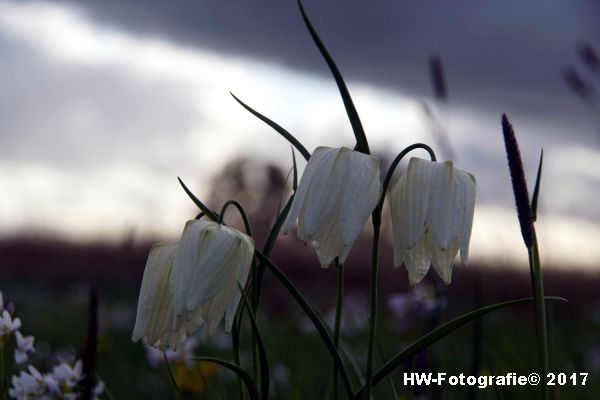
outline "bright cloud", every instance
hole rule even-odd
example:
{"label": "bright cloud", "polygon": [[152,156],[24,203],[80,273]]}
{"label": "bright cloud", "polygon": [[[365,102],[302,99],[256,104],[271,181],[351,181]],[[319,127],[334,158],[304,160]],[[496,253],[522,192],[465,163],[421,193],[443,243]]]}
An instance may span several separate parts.
{"label": "bright cloud", "polygon": [[[319,145],[353,145],[351,130],[334,82],[251,59],[227,56],[201,49],[185,47],[154,38],[146,38],[96,25],[80,11],[45,2],[4,2],[0,4],[0,33],[37,55],[40,71],[49,71],[46,79],[58,80],[57,87],[86,86],[85,96],[75,90],[52,90],[46,100],[17,105],[35,117],[26,131],[24,118],[11,122],[29,139],[0,164],[0,225],[3,235],[35,229],[76,238],[118,238],[130,232],[176,237],[193,210],[176,182],[178,174],[200,195],[206,195],[209,180],[232,156],[255,154],[289,168],[289,145],[272,130],[242,109],[229,95],[229,90],[297,135],[310,150]],[[478,176],[480,205],[476,214],[471,252],[474,258],[499,258],[523,263],[525,254],[520,245],[500,133],[484,136],[479,133],[499,128],[499,116],[475,114],[470,109],[454,109],[451,119],[452,140],[459,155],[458,166]],[[548,165],[544,176],[542,212],[539,228],[544,258],[564,264],[593,265],[600,255],[593,244],[600,236],[598,225],[570,217],[569,207],[582,207],[581,196],[588,198],[597,193],[584,182],[600,180],[600,169],[585,161],[598,156],[592,149],[576,148],[566,151],[561,143],[552,142],[546,148]],[[375,151],[383,148],[392,153],[415,141],[432,142],[418,99],[410,99],[397,93],[350,81],[351,90]],[[539,141],[525,134],[522,146],[528,170],[535,171]],[[48,151],[79,155],[72,164],[64,164],[47,155]],[[98,162],[78,168],[100,148]],[[557,182],[566,181],[576,191],[562,191]],[[22,84],[13,90],[24,90],[28,77],[16,75]],[[529,126],[533,132],[552,128],[538,124]],[[34,148],[41,143],[56,146],[56,150]],[[40,86],[49,84],[41,76],[34,81]],[[18,139],[1,137],[1,146]]]}

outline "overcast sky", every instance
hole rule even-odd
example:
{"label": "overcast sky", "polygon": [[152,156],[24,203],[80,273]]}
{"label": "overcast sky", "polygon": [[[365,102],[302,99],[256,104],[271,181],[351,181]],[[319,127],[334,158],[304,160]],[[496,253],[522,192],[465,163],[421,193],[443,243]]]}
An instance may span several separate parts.
{"label": "overcast sky", "polygon": [[[352,146],[353,137],[333,80],[304,27],[295,1],[229,2],[81,1],[2,1],[0,5],[0,232],[3,236],[39,231],[71,238],[120,238],[132,231],[140,236],[157,235],[175,239],[190,211],[189,201],[177,185],[177,175],[189,182],[199,194],[208,194],[208,181],[231,157],[253,153],[289,168],[289,145],[242,109],[229,97],[229,90],[297,135],[310,151],[319,145]],[[600,107],[573,94],[560,76],[567,65],[575,68],[588,83],[600,90],[600,76],[587,69],[576,50],[583,41],[600,50],[600,4],[593,1],[566,2],[394,1],[305,1],[306,9],[347,80],[375,153],[385,157],[418,140],[438,146],[422,107],[423,100],[430,104],[448,131],[458,167],[476,174],[479,192],[472,248],[473,256],[525,260],[516,244],[519,236],[499,123],[502,112],[507,112],[517,131],[528,176],[533,183],[539,150],[545,148],[545,160],[539,228],[545,258],[561,264],[597,265],[600,235]],[[433,53],[442,57],[450,96],[445,106],[433,102],[428,60]]]}

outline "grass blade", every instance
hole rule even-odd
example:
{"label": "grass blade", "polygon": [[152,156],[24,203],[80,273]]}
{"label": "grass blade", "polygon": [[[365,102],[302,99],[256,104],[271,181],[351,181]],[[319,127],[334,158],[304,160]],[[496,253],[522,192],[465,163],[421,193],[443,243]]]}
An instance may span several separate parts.
{"label": "grass blade", "polygon": [[199,207],[202,212],[212,220],[216,222],[219,220],[218,215],[198,199],[189,189],[179,177],[178,176],[178,180],[180,184],[186,193],[195,204]]}
{"label": "grass blade", "polygon": [[297,166],[294,149],[292,147],[292,151],[293,171],[293,177],[292,188],[294,193],[296,192],[298,185],[298,179]]}
{"label": "grass blade", "polygon": [[541,181],[542,168],[543,162],[543,148],[541,151],[540,157],[534,189],[532,197],[531,206],[533,222],[537,220],[537,216],[538,200]]}
{"label": "grass blade", "polygon": [[341,74],[335,63],[311,23],[300,0],[297,1],[305,24],[313,40],[327,64],[336,82],[355,136],[357,143],[357,150],[370,155],[368,142],[361,122],[349,92]]}
{"label": "grass blade", "polygon": [[306,148],[290,133],[282,127],[270,119],[256,111],[242,101],[232,93],[230,93],[233,98],[248,111],[271,127],[292,144],[302,155],[307,161],[310,157],[310,154]]}
{"label": "grass blade", "polygon": [[[289,212],[294,198],[294,193],[292,195],[283,209],[276,220],[271,230],[263,248],[262,254],[266,257],[269,257],[272,251],[275,244],[276,240],[279,235],[282,226]],[[257,270],[257,306],[260,302],[260,297],[265,268],[265,264],[262,259],[259,259],[259,262]]]}
{"label": "grass blade", "polygon": [[209,362],[217,364],[222,366],[230,370],[236,374],[243,381],[247,388],[250,395],[250,400],[259,400],[258,390],[257,389],[255,383],[250,375],[244,370],[239,366],[235,364],[221,359],[210,357],[194,357],[193,360],[198,361]]}
{"label": "grass blade", "polygon": [[[533,300],[533,298],[526,298],[522,299],[517,299],[495,304],[478,309],[463,315],[444,324],[418,339],[392,358],[378,370],[374,373],[372,383],[375,385],[382,380],[397,367],[430,345],[441,339],[465,324],[477,318],[494,311],[511,306]],[[545,300],[551,300],[568,301],[562,297],[546,296]],[[365,388],[363,387],[356,393],[355,397],[358,398],[362,395]]]}

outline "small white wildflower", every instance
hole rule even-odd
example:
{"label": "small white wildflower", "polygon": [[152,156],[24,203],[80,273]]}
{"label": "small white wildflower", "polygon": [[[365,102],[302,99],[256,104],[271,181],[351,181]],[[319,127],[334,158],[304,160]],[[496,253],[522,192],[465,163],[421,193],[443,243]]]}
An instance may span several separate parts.
{"label": "small white wildflower", "polygon": [[33,353],[34,351],[33,342],[34,344],[34,337],[30,335],[30,336],[23,337],[19,331],[16,331],[16,337],[17,347],[15,350],[15,363],[20,364],[27,360],[27,353]]}
{"label": "small white wildflower", "polygon": [[34,367],[30,366],[28,367],[29,373],[21,371],[19,375],[14,375],[11,380],[12,386],[9,390],[9,396],[17,400],[26,400],[39,397],[44,394],[45,390],[44,380],[41,374]]}
{"label": "small white wildflower", "polygon": [[61,385],[65,385],[69,388],[76,386],[81,379],[82,371],[82,363],[79,359],[72,368],[69,364],[64,362],[53,368],[52,375],[55,380]]}
{"label": "small white wildflower", "polygon": [[3,310],[0,319],[0,337],[7,336],[17,330],[21,327],[21,322],[19,318],[15,318],[13,319],[7,310]]}

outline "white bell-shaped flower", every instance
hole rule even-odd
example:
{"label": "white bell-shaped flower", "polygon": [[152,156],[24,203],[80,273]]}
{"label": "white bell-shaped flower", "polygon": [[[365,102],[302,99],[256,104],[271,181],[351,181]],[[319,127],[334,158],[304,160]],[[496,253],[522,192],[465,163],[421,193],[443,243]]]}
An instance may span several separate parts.
{"label": "white bell-shaped flower", "polygon": [[170,280],[175,253],[178,247],[177,243],[157,243],[151,247],[144,272],[139,298],[135,325],[132,337],[133,342],[141,339],[144,344],[164,350],[168,347],[176,348],[183,339],[184,332],[176,332],[172,328],[173,313],[170,286]]}
{"label": "white bell-shaped flower", "polygon": [[451,161],[440,163],[412,157],[407,170],[392,188],[390,192],[394,248],[394,266],[399,267],[403,262],[409,273],[409,283],[414,285],[422,280],[432,265],[446,284],[451,283],[452,262],[460,249],[461,263],[466,264],[473,219],[476,190],[475,178],[467,172],[454,168]]}
{"label": "white bell-shaped flower", "polygon": [[173,327],[175,331],[184,330],[188,335],[197,321],[202,321],[206,324],[209,333],[213,333],[225,316],[225,331],[230,331],[241,296],[238,284],[244,288],[253,257],[254,249],[253,239],[247,235],[232,228],[207,220],[194,220],[187,223],[174,258],[171,279],[171,288],[174,314]]}
{"label": "white bell-shaped flower", "polygon": [[290,211],[283,228],[284,233],[288,232],[297,221],[299,238],[306,243],[314,244],[320,264],[326,268],[337,256],[343,264],[351,248],[377,204],[381,194],[379,158],[345,148],[318,147],[311,156],[298,186]]}

